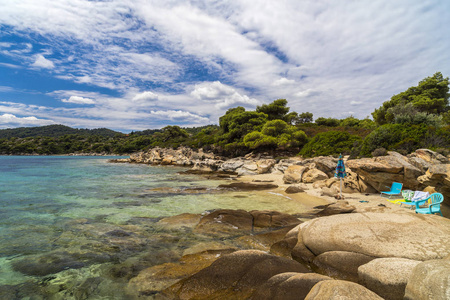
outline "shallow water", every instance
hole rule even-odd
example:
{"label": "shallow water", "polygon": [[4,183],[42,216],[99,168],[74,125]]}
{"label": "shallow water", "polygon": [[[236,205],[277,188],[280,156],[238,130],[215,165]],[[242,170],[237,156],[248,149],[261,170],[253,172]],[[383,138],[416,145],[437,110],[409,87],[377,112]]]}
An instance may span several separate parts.
{"label": "shallow water", "polygon": [[[47,156],[29,157],[0,156],[0,299],[126,299],[125,290],[129,279],[137,275],[140,270],[146,267],[176,260],[181,256],[183,250],[206,238],[193,235],[189,232],[167,232],[154,225],[160,218],[186,213],[199,213],[218,208],[253,210],[276,210],[291,213],[299,213],[303,208],[297,203],[274,193],[217,192],[214,188],[226,181],[206,180],[200,176],[179,174],[185,168],[126,164],[112,164],[107,162],[108,157]],[[200,187],[206,189],[187,194],[182,190]]]}

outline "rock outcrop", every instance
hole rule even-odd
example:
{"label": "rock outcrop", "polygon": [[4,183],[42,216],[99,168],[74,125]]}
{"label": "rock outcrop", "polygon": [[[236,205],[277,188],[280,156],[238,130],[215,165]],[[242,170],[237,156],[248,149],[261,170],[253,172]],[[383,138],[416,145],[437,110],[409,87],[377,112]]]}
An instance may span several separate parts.
{"label": "rock outcrop", "polygon": [[[123,162],[170,165],[190,166],[193,171],[204,172],[223,172],[228,174],[249,175],[272,173],[283,174],[284,184],[313,183],[320,186],[323,190],[324,195],[333,196],[337,195],[336,191],[341,189],[339,180],[333,178],[338,159],[330,156],[306,159],[296,158],[276,160],[269,156],[249,154],[244,157],[226,159],[210,152],[206,152],[201,149],[197,151],[184,147],[175,150],[155,147],[147,152],[133,153],[129,159],[114,160],[117,162]],[[347,160],[345,162],[347,175],[342,181],[342,192],[347,193],[375,193],[388,190],[393,182],[401,182],[404,189],[421,190],[428,188],[444,194],[444,203],[447,207],[450,197],[450,163],[448,158],[428,149],[419,149],[406,157],[396,152],[388,152],[388,156]]]}
{"label": "rock outcrop", "polygon": [[410,213],[351,213],[318,218],[301,224],[290,232],[298,232],[297,241],[295,247],[290,246],[292,258],[308,266],[315,272],[337,279],[358,282],[385,299],[403,299],[404,295],[408,299],[447,299],[450,292],[449,282],[450,276],[449,260],[450,256],[450,220],[439,216],[408,214]]}
{"label": "rock outcrop", "polygon": [[[344,251],[358,253],[374,257],[396,257],[422,261],[436,259],[441,259],[450,254],[450,220],[439,216],[430,216],[405,213],[353,213],[324,217],[316,219],[303,223],[299,234],[305,246],[316,256],[329,251]],[[432,229],[432,234],[426,229]]]}
{"label": "rock outcrop", "polygon": [[360,285],[352,282],[340,280],[325,280],[318,283],[314,286],[310,292],[306,297],[305,300],[320,300],[325,299],[330,300],[353,299],[378,300],[384,300],[380,296]]}
{"label": "rock outcrop", "polygon": [[404,299],[413,300],[443,299],[450,299],[450,256],[443,260],[433,260],[420,263],[412,270],[406,289]]}
{"label": "rock outcrop", "polygon": [[283,273],[273,276],[256,290],[251,299],[256,300],[293,300],[304,299],[315,285],[319,282],[325,280],[333,280],[330,277],[312,273],[301,273],[289,272],[287,273]]}
{"label": "rock outcrop", "polygon": [[271,255],[261,251],[253,250],[242,250],[223,256],[217,260],[208,267],[185,279],[180,281],[167,289],[163,291],[163,295],[173,299],[246,299],[252,296],[252,295],[258,287],[277,274],[289,272],[304,273],[309,273],[310,271],[297,262],[284,258]]}
{"label": "rock outcrop", "polygon": [[387,300],[400,300],[404,299],[405,289],[414,267],[421,263],[419,261],[401,258],[379,258],[373,260],[366,264],[359,267],[358,271],[360,283]]}

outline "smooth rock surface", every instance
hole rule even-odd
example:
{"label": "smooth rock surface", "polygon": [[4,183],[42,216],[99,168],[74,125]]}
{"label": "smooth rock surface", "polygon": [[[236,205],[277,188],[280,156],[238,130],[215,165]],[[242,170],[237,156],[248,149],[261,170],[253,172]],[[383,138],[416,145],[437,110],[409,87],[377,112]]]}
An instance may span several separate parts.
{"label": "smooth rock surface", "polygon": [[439,216],[404,213],[355,213],[323,217],[303,223],[299,239],[315,256],[330,251],[345,251],[359,253],[375,257],[400,257],[422,261],[442,258],[450,254],[450,220]]}
{"label": "smooth rock surface", "polygon": [[363,254],[351,252],[339,251],[331,251],[329,252],[325,252],[314,258],[312,262],[312,266],[314,271],[318,273],[326,275],[336,279],[346,280],[356,282],[358,283],[359,278],[358,273],[358,268],[361,266],[366,264],[375,258]]}
{"label": "smooth rock surface", "polygon": [[382,298],[373,292],[366,288],[358,284],[352,282],[340,280],[325,280],[319,282],[312,288],[310,292],[305,298],[305,300],[354,300],[358,299],[371,300],[384,300]]}
{"label": "smooth rock surface", "polygon": [[413,269],[421,262],[418,261],[400,258],[379,258],[373,260],[366,264],[359,267],[358,271],[360,282],[362,285],[373,291],[386,300],[400,300],[404,298],[405,290],[407,284]]}
{"label": "smooth rock surface", "polygon": [[405,299],[412,300],[445,300],[450,299],[450,257],[444,260],[433,260],[420,263],[413,269],[405,291]]}
{"label": "smooth rock surface", "polygon": [[221,257],[208,267],[164,290],[163,295],[172,299],[245,299],[250,297],[258,287],[264,283],[270,278],[277,274],[289,272],[308,273],[309,271],[300,264],[292,260],[271,255],[261,251],[251,250],[243,250]]}
{"label": "smooth rock surface", "polygon": [[291,272],[289,273],[282,273],[274,276],[256,290],[251,299],[256,300],[299,300],[304,299],[316,283],[325,280],[332,280],[332,278],[318,274],[310,273],[295,273]]}

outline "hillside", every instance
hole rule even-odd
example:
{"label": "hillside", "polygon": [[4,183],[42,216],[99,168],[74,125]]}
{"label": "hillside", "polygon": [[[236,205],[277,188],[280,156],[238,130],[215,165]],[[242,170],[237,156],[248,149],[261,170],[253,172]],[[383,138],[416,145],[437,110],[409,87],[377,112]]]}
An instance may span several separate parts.
{"label": "hillside", "polygon": [[39,137],[60,137],[65,135],[76,134],[84,136],[92,136],[113,137],[119,135],[123,135],[123,133],[104,128],[92,129],[75,129],[67,126],[61,125],[47,125],[49,126],[33,127],[25,127],[10,129],[4,129],[0,130],[0,138],[7,138],[7,139],[15,137],[16,138]]}

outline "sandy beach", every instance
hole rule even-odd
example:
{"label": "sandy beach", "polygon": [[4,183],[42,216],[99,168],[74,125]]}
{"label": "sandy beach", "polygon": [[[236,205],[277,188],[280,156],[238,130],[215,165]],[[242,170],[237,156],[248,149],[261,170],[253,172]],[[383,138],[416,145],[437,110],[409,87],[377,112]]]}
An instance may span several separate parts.
{"label": "sandy beach", "polygon": [[[285,184],[283,180],[283,174],[264,174],[241,176],[237,178],[238,181],[250,183],[256,183],[261,182],[277,184],[279,187],[271,191],[301,203],[312,208],[316,206],[337,203],[342,201],[323,194],[320,188],[315,188],[313,184],[309,184],[301,183],[300,186],[304,188],[306,192],[296,193],[287,193],[285,192],[288,187],[296,184]],[[379,193],[374,194],[352,193],[342,193],[344,199],[343,200],[348,202],[348,204],[355,207],[354,212],[397,212],[414,213],[414,210],[410,206],[397,204],[391,202],[385,197],[381,197]],[[311,212],[315,211],[313,208]],[[389,199],[394,200],[395,198]]]}

